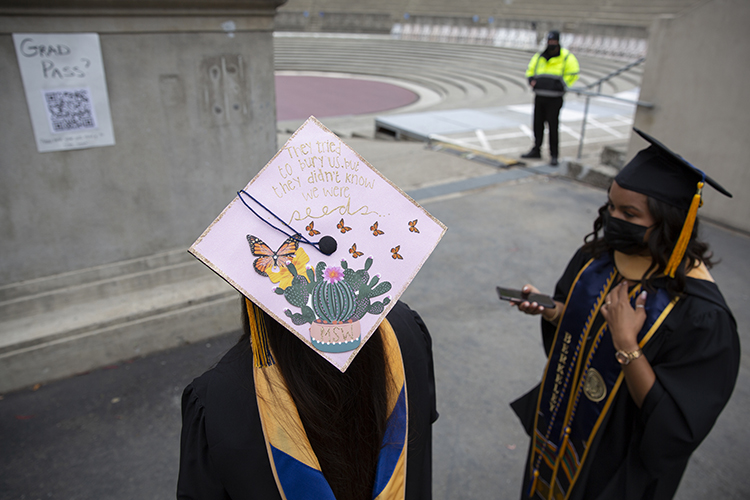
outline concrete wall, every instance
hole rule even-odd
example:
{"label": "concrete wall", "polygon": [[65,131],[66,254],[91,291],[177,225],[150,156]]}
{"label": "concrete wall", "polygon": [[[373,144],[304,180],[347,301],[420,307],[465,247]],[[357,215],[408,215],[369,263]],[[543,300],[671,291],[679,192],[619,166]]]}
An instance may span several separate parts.
{"label": "concrete wall", "polygon": [[[276,150],[272,31],[274,11],[284,0],[180,1],[4,1],[0,7],[0,117],[0,286],[189,246],[241,187],[272,157]],[[82,150],[46,153],[37,152],[11,33],[64,33],[69,32],[99,32],[116,145]]]}
{"label": "concrete wall", "polygon": [[[641,100],[655,103],[654,109],[638,108],[635,119],[635,126],[649,133],[726,187],[735,197],[730,200],[707,186],[704,190],[705,203],[699,214],[704,217],[750,233],[750,159],[748,144],[750,125],[750,102],[747,91],[747,83],[750,79],[748,22],[750,18],[750,3],[745,0],[714,0],[678,17],[657,19],[652,27],[640,96]],[[629,145],[629,158],[647,144],[634,134]]]}

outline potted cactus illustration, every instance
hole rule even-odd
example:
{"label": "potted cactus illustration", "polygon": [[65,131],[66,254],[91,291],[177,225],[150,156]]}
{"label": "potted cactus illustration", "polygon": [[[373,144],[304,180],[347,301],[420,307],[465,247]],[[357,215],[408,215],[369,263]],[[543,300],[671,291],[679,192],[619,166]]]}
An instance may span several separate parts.
{"label": "potted cactus illustration", "polygon": [[372,258],[367,258],[363,269],[357,270],[349,268],[345,260],[341,260],[341,266],[329,266],[324,262],[319,262],[315,269],[308,268],[304,275],[298,273],[294,265],[288,267],[293,277],[290,285],[285,288],[277,287],[274,292],[284,296],[289,304],[301,310],[296,313],[288,309],[284,312],[295,325],[310,323],[311,343],[319,350],[332,353],[349,351],[358,348],[361,338],[360,319],[366,314],[380,314],[390,302],[389,297],[373,302],[373,298],[387,293],[392,287],[388,281],[380,281],[379,275],[370,278],[369,270],[373,262]]}

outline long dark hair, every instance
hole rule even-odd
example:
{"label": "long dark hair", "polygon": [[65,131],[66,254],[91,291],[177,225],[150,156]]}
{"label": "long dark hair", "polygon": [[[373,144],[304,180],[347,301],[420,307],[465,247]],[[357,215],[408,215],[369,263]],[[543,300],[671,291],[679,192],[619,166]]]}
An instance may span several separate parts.
{"label": "long dark hair", "polygon": [[[371,500],[379,454],[388,416],[388,385],[392,381],[386,365],[384,343],[378,328],[343,373],[311,349],[279,323],[263,312],[260,320],[265,321],[272,355],[282,374],[299,413],[302,423],[325,477],[338,500]],[[250,337],[246,302],[242,300],[244,334],[239,342],[246,342]]]}
{"label": "long dark hair", "polygon": [[[646,289],[652,291],[656,280],[661,279],[673,250],[677,242],[687,215],[687,209],[681,209],[648,196],[647,202],[649,211],[654,220],[654,224],[648,238],[648,250],[652,259],[652,264],[646,272],[649,277],[642,281]],[[665,287],[672,297],[684,294],[686,282],[686,272],[702,263],[709,269],[716,263],[712,260],[713,255],[709,249],[709,245],[699,239],[699,219],[696,218],[688,245],[682,261],[676,270],[674,279],[666,279]],[[603,228],[603,215],[608,208],[608,203],[598,208],[598,216],[594,222],[593,231],[584,238],[583,250],[596,257],[600,256],[603,252],[611,250],[600,233]]]}

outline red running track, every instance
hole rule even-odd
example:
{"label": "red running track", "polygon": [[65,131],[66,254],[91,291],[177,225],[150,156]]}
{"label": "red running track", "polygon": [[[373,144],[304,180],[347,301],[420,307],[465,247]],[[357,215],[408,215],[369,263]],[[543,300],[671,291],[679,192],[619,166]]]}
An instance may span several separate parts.
{"label": "red running track", "polygon": [[277,120],[305,119],[312,115],[318,118],[372,113],[395,109],[412,103],[418,100],[418,95],[402,87],[382,82],[354,79],[311,76],[275,75]]}

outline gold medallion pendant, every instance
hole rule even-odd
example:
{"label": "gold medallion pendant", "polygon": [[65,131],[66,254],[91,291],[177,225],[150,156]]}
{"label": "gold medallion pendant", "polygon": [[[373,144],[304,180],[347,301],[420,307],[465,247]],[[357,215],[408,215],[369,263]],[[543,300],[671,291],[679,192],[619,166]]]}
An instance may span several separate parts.
{"label": "gold medallion pendant", "polygon": [[606,385],[601,374],[595,368],[589,368],[587,372],[586,378],[583,389],[584,393],[588,399],[594,402],[598,402],[603,400],[606,397],[607,391]]}

